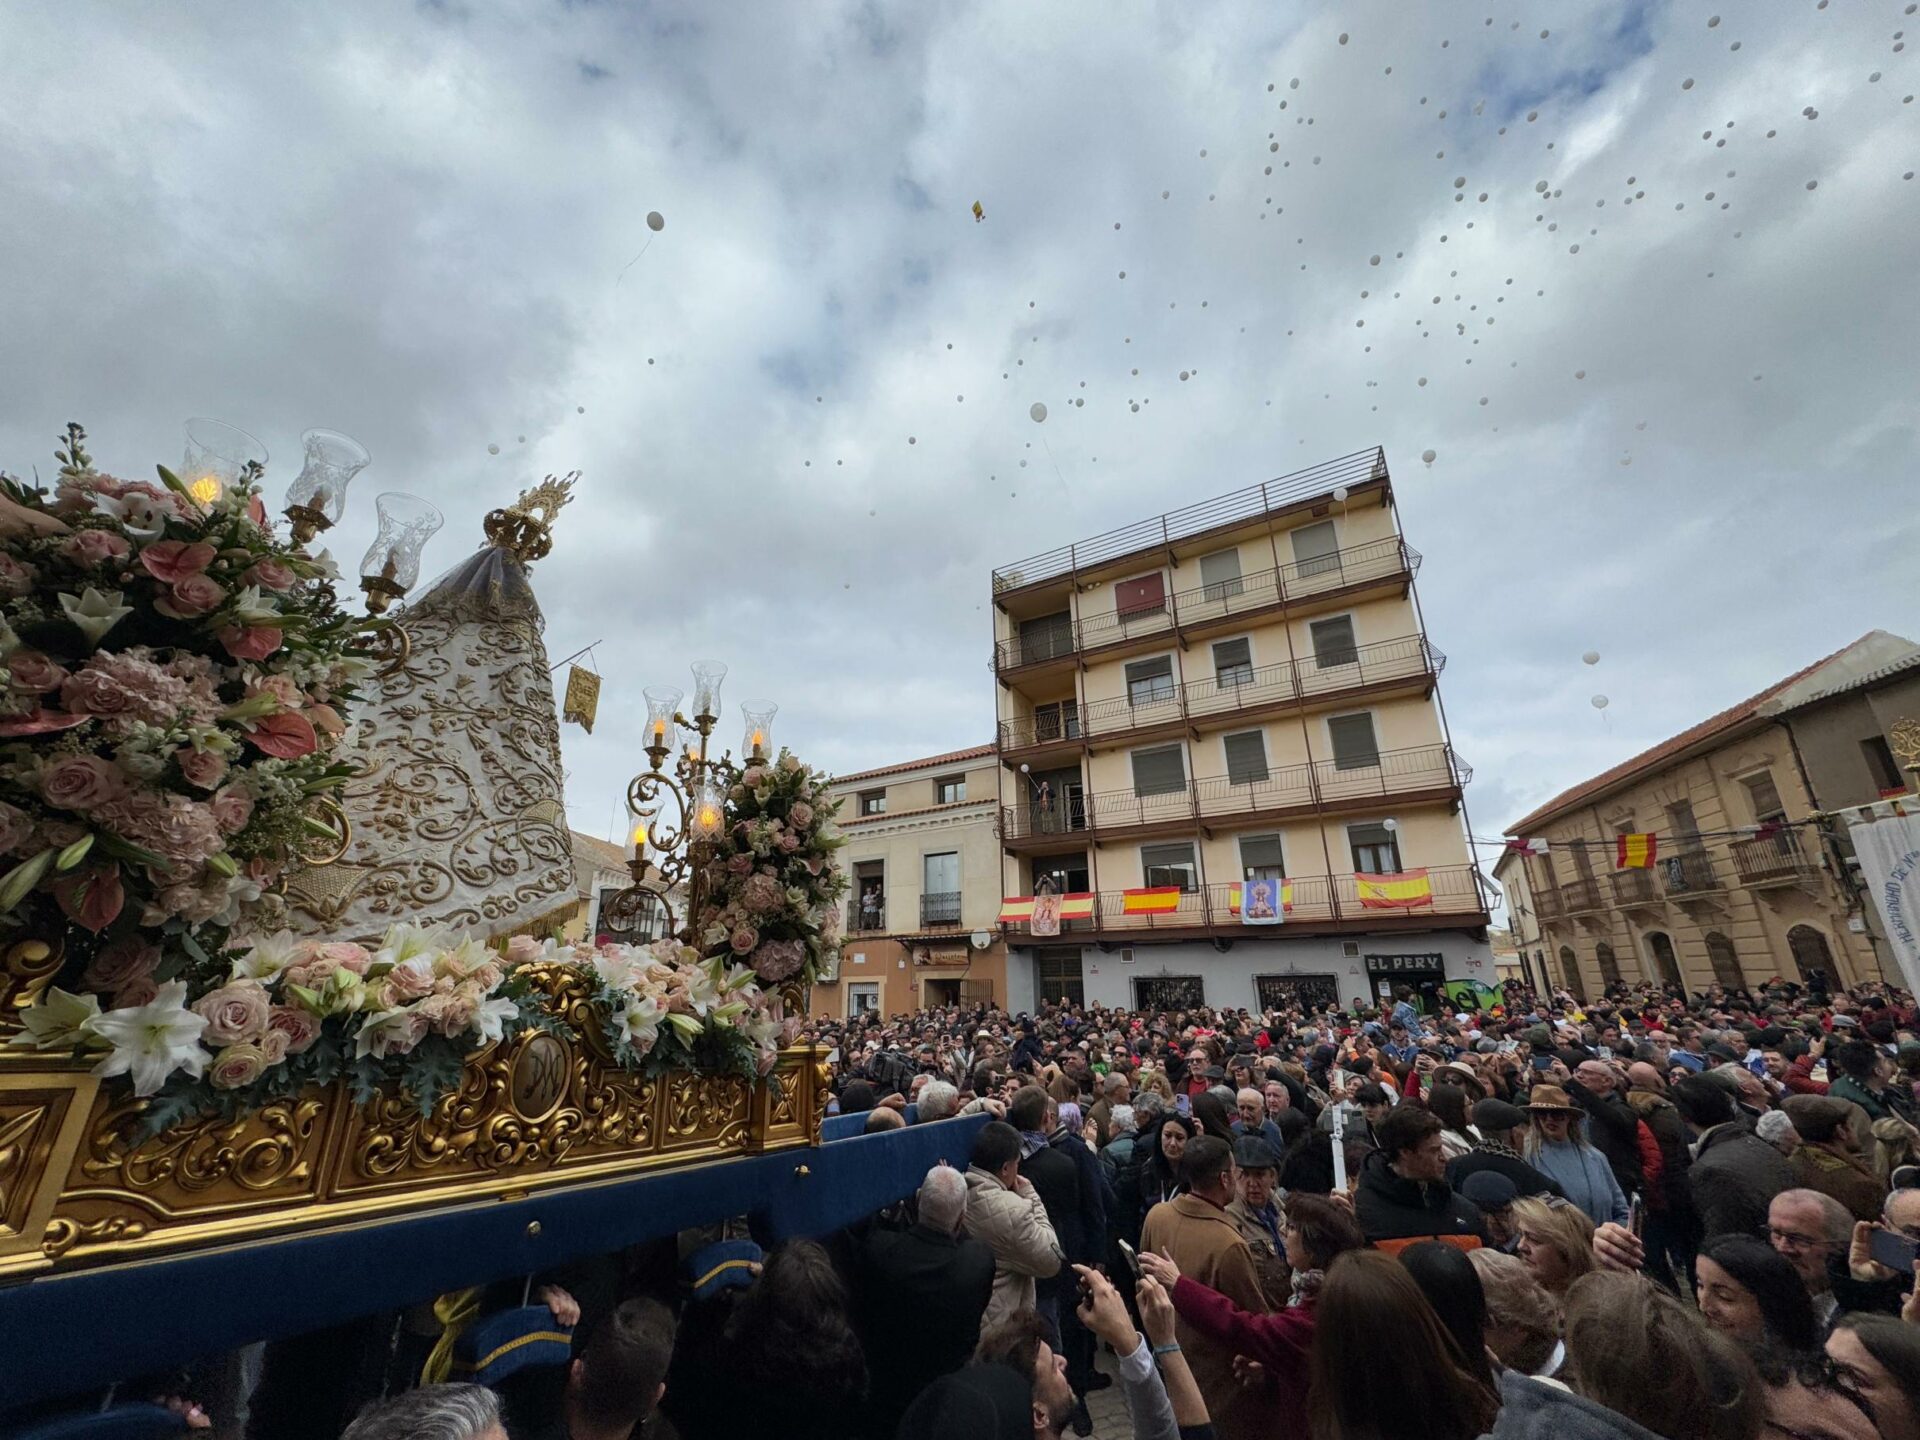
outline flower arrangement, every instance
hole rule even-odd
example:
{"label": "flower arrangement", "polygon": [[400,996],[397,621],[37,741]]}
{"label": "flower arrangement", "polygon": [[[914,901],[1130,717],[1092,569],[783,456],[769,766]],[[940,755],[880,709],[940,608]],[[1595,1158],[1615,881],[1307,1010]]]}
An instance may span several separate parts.
{"label": "flower arrangement", "polygon": [[[356,1100],[368,1100],[385,1081],[396,1080],[426,1109],[456,1083],[467,1053],[536,1024],[555,1024],[536,1010],[528,987],[484,942],[440,928],[403,925],[393,926],[375,949],[348,942],[298,941],[285,930],[257,941],[226,964],[194,964],[138,1001],[101,1010],[98,994],[51,989],[46,1001],[22,1011],[26,1044],[100,1056],[93,1073],[105,1077],[128,1075],[136,1096],[156,1098],[146,1117],[149,1130],[162,1129],[174,1119],[210,1111],[235,1114],[345,1074],[352,1080]],[[130,963],[123,952],[112,963]]]}
{"label": "flower arrangement", "polygon": [[706,902],[692,925],[704,955],[746,964],[761,984],[808,983],[833,966],[839,949],[840,902],[849,885],[834,856],[844,842],[830,826],[839,802],[826,794],[827,776],[808,768],[784,748],[776,761],[756,761],[730,770],[725,827],[708,862]]}
{"label": "flower arrangement", "polygon": [[76,424],[58,449],[59,479],[52,495],[0,474],[0,823],[0,934],[43,940],[63,952],[62,979],[121,1008],[142,1008],[190,964],[209,964],[314,832],[316,801],[346,781],[353,767],[333,759],[349,705],[372,663],[332,590],[333,563],[275,539],[258,494],[259,467],[249,465],[230,486],[205,479],[188,488],[162,466],[159,484],[122,480],[95,470]]}
{"label": "flower arrangement", "polygon": [[542,961],[570,964],[592,972],[596,984],[589,1001],[615,1060],[622,1068],[651,1076],[684,1069],[704,1074],[733,1073],[747,1078],[764,1077],[772,1071],[780,1048],[794,1041],[800,1018],[787,1015],[780,1000],[763,989],[752,970],[720,956],[710,958],[670,937],[644,947],[618,944],[564,947],[516,936],[508,945],[507,959],[514,964]]}

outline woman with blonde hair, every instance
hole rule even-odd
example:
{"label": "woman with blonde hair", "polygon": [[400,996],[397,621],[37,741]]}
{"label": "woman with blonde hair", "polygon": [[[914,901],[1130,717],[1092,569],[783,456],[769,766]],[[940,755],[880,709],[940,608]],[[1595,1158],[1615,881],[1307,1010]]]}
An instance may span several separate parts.
{"label": "woman with blonde hair", "polygon": [[1139,1077],[1138,1088],[1157,1094],[1165,1102],[1166,1109],[1171,1110],[1174,1104],[1174,1092],[1165,1072],[1157,1067],[1150,1071],[1143,1072]]}
{"label": "woman with blonde hair", "polygon": [[1524,1262],[1515,1256],[1483,1246],[1467,1256],[1481,1280],[1487,1307],[1486,1344],[1503,1367],[1531,1376],[1554,1376],[1560,1369],[1564,1356],[1559,1302],[1536,1281]]}
{"label": "woman with blonde hair", "polygon": [[1513,1219],[1517,1237],[1515,1252],[1538,1284],[1551,1295],[1563,1297],[1572,1284],[1595,1269],[1592,1246],[1595,1226],[1582,1210],[1557,1196],[1522,1197],[1513,1203]]}

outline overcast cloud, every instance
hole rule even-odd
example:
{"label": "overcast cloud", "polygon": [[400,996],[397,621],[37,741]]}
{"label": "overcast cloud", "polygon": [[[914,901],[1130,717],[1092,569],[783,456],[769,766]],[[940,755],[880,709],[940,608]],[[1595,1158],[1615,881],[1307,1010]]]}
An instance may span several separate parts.
{"label": "overcast cloud", "polygon": [[179,459],[181,419],[213,414],[257,433],[273,451],[272,493],[292,478],[307,425],[345,429],[373,451],[333,550],[357,562],[379,490],[415,490],[449,515],[424,567],[438,574],[480,539],[480,515],[547,471],[586,473],[537,579],[554,660],[594,640],[605,687],[597,732],[564,731],[573,823],[606,835],[637,751],[639,692],[710,656],[729,662],[727,740],[742,697],[778,699],[780,737],[830,769],[861,769],[991,738],[989,570],[1034,552],[1377,443],[1393,467],[1457,745],[1479,773],[1468,800],[1477,832],[1877,626],[1918,635],[1914,236],[1920,233],[1919,16],[1897,0],[1700,5],[1121,4],[545,3],[114,4],[69,0],[0,10],[0,170],[9,204],[0,250],[0,466],[45,474],[60,425],[82,419],[101,465],[130,476]]}

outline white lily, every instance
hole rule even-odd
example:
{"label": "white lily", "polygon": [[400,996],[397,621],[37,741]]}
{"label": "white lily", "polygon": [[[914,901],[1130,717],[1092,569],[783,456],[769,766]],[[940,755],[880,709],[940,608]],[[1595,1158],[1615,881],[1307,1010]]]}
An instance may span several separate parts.
{"label": "white lily", "polygon": [[686,990],[687,1000],[694,1014],[703,1018],[721,1002],[721,989],[711,967],[701,966],[696,969],[688,981]]}
{"label": "white lily", "polygon": [[638,1051],[650,1050],[657,1041],[659,1026],[664,1016],[658,1001],[653,996],[640,996],[630,1000],[626,1007],[614,1016],[616,1028],[621,1038]]}
{"label": "white lily", "polygon": [[443,926],[417,926],[405,923],[399,923],[389,928],[373,958],[374,965],[384,964],[390,967],[419,956],[431,957],[437,952],[447,948],[449,933]]}
{"label": "white lily", "polygon": [[90,1073],[101,1078],[130,1073],[136,1096],[155,1095],[175,1071],[184,1070],[191,1078],[200,1078],[210,1057],[199,1041],[208,1020],[186,1008],[187,983],[175,979],[159,986],[154,1000],[145,1005],[107,1011],[92,1019],[87,1031],[109,1045],[112,1051]]}
{"label": "white lily", "polygon": [[98,997],[92,994],[78,995],[53,987],[40,1002],[20,1012],[25,1031],[8,1042],[15,1047],[45,1049],[70,1049],[92,1038],[90,1027],[93,1020],[100,1013]]}
{"label": "white lily", "polygon": [[635,990],[645,975],[647,966],[644,961],[636,962],[630,952],[617,952],[610,954],[595,954],[589,962],[604,985],[610,988],[622,990]]}
{"label": "white lily", "polygon": [[254,942],[250,950],[234,962],[230,974],[230,980],[253,979],[270,986],[294,960],[301,943],[285,928]]}
{"label": "white lily", "polygon": [[224,611],[237,623],[243,625],[254,625],[278,619],[281,614],[280,608],[266,598],[258,586],[250,585],[240,590],[229,602]]}
{"label": "white lily", "polygon": [[[407,1034],[412,1023],[411,1011],[405,1007],[372,1013],[365,1017],[356,1035],[355,1059],[365,1058],[375,1053],[376,1045],[403,1037]],[[390,1051],[383,1047],[380,1052],[383,1057]]]}
{"label": "white lily", "polygon": [[477,1009],[471,1028],[483,1041],[496,1042],[503,1038],[505,1023],[517,1017],[519,1008],[515,1000],[505,997],[495,997],[482,1002]]}
{"label": "white lily", "polygon": [[341,577],[341,572],[337,562],[332,557],[329,549],[324,548],[317,555],[310,557],[309,563],[319,577],[337,582]]}
{"label": "white lily", "polygon": [[145,540],[157,539],[164,533],[166,521],[173,512],[171,505],[136,492],[123,497],[113,497],[95,492],[90,498],[97,512],[113,518],[132,536]]}
{"label": "white lily", "polygon": [[122,604],[123,592],[116,590],[103,592],[89,585],[78,598],[62,591],[58,597],[65,615],[86,637],[91,646],[97,647],[106,634],[132,612],[132,607]]}

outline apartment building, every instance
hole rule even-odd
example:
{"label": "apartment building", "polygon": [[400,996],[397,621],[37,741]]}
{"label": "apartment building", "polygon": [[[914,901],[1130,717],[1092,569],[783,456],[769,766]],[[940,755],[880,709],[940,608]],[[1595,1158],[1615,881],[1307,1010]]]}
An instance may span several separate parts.
{"label": "apartment building", "polygon": [[1548,993],[1553,982],[1545,961],[1545,946],[1524,854],[1507,848],[1496,860],[1493,867],[1494,879],[1502,894],[1506,910],[1507,932],[1517,956],[1518,978],[1541,994]]}
{"label": "apartment building", "polygon": [[[1547,852],[1501,863],[1523,863],[1541,940],[1530,951],[1555,982],[1582,999],[1619,980],[1679,984],[1692,991],[1823,973],[1831,984],[1849,985],[1895,972],[1848,861],[1844,832],[1825,812],[1902,793],[1907,785],[1887,742],[1901,716],[1920,714],[1920,646],[1877,630],[1733,707],[1557,796],[1511,826],[1510,835],[1547,841]],[[1617,836],[1648,833],[1655,838],[1651,865],[1620,867]]]}
{"label": "apartment building", "polygon": [[[1197,1003],[1256,1008],[1295,996],[1351,1002],[1405,982],[1431,996],[1449,978],[1493,983],[1486,898],[1465,837],[1462,790],[1472,773],[1452,750],[1437,692],[1444,657],[1425,637],[1413,581],[1421,559],[1400,534],[1386,457],[1376,448],[1003,566],[992,573],[1001,845],[1007,897],[1008,1001],[1016,1010],[1053,997],[1143,1007]],[[1018,902],[1039,892],[1069,898],[1037,924]],[[1256,881],[1279,880],[1282,905],[1242,906]]]}
{"label": "apartment building", "polygon": [[847,843],[839,858],[851,882],[844,919],[845,940],[838,975],[814,985],[810,1002],[815,1015],[894,1014],[937,1005],[1005,1003],[1006,990],[1005,944],[994,920],[1001,904],[994,747],[981,746],[836,777],[829,792],[841,802],[837,825]]}

